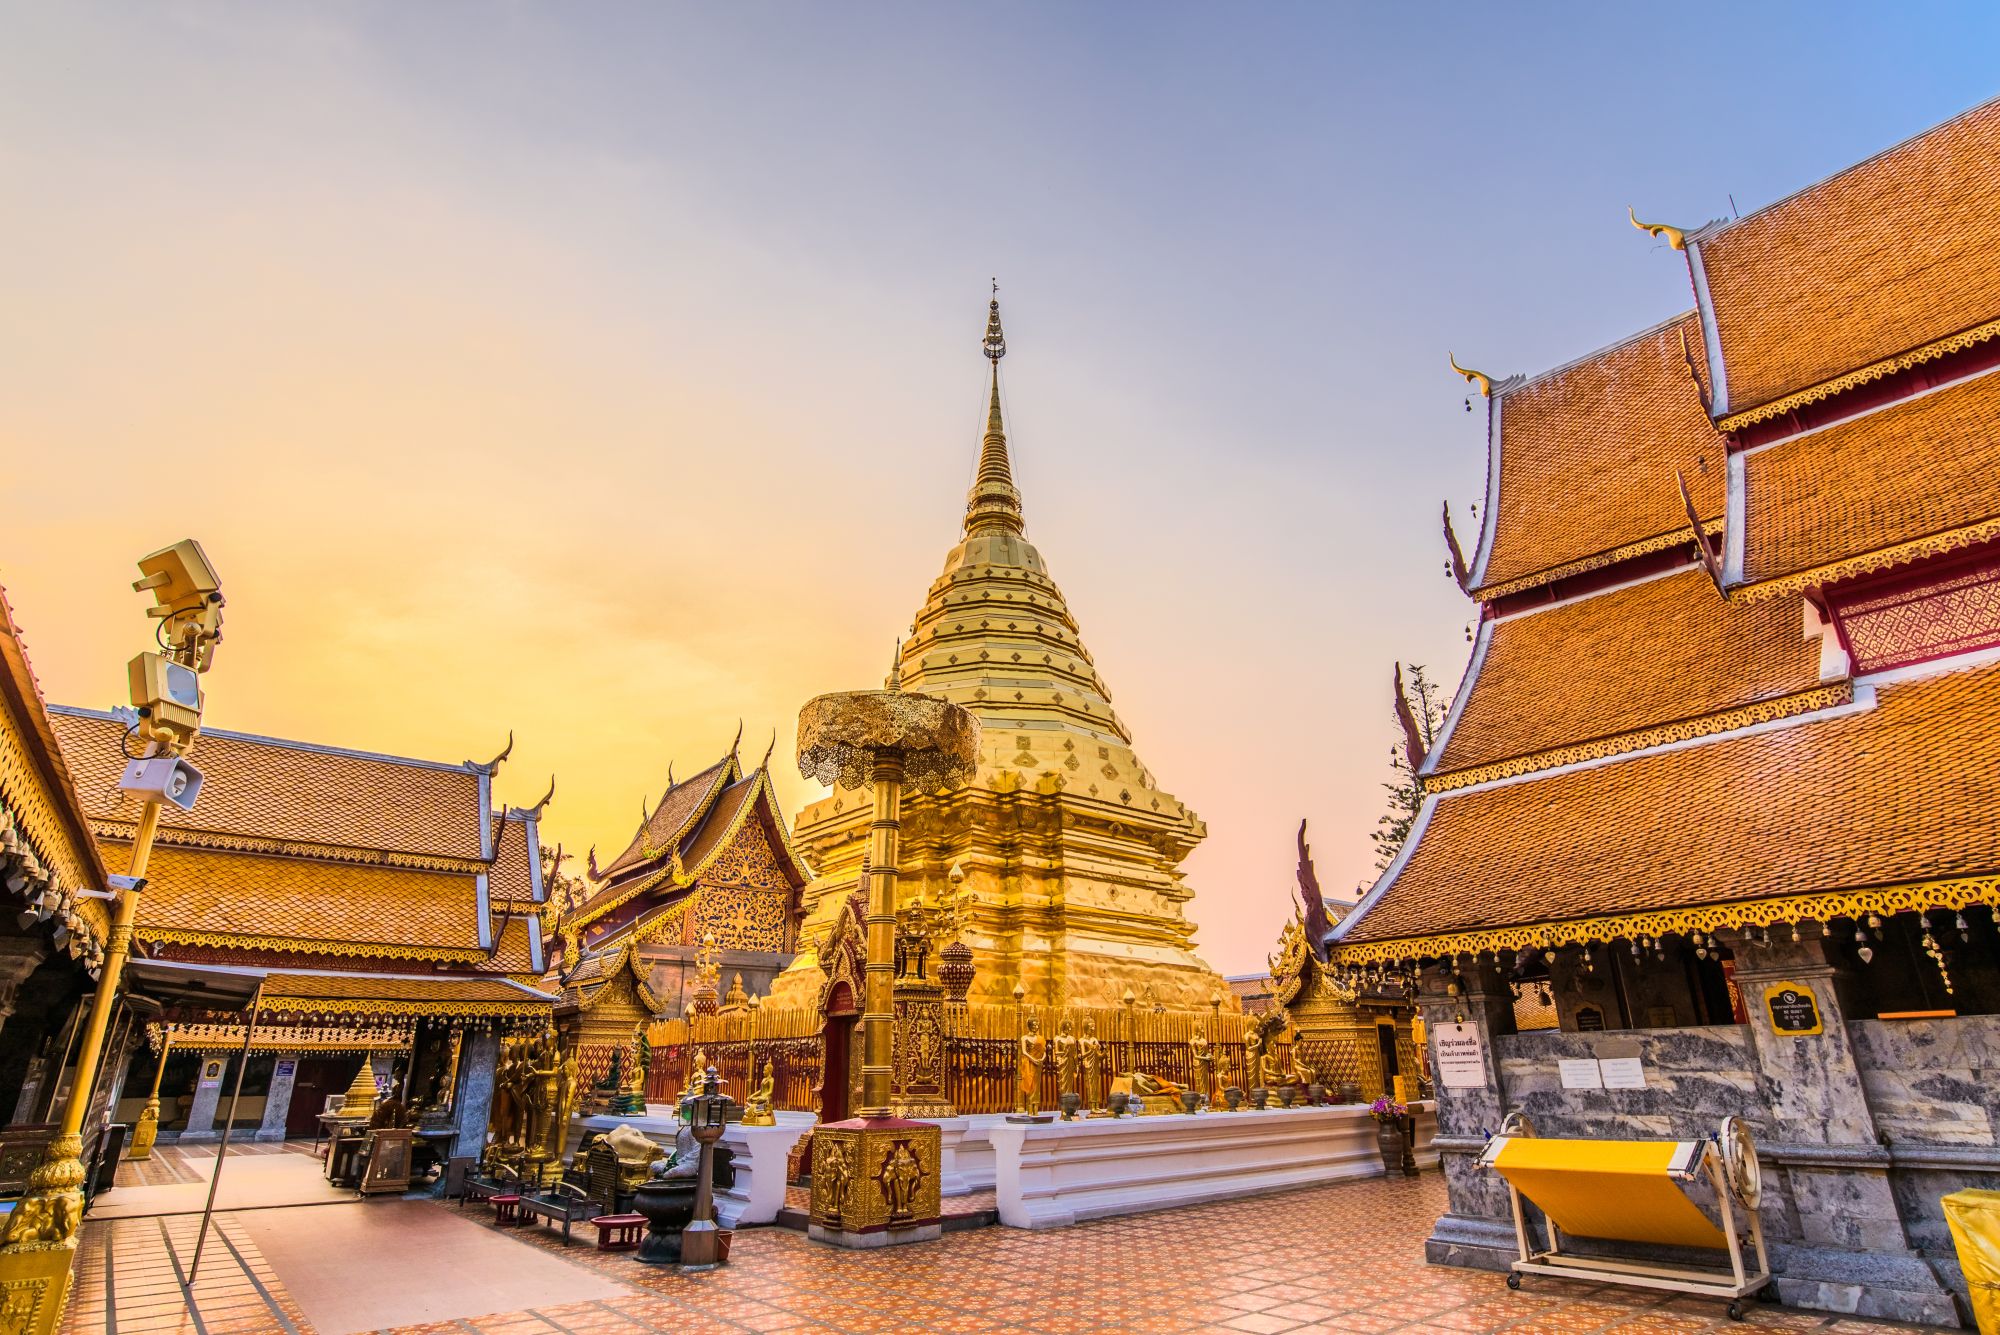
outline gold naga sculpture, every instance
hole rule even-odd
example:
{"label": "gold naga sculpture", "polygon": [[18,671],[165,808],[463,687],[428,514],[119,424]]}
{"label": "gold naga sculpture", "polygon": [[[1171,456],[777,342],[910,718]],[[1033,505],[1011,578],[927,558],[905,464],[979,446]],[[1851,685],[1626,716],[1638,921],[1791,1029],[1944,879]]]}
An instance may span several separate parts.
{"label": "gold naga sculpture", "polygon": [[1649,223],[1638,220],[1632,207],[1628,205],[1628,216],[1636,229],[1646,232],[1656,238],[1665,240],[1672,250],[1686,251],[1686,235],[1684,229],[1658,223]]}

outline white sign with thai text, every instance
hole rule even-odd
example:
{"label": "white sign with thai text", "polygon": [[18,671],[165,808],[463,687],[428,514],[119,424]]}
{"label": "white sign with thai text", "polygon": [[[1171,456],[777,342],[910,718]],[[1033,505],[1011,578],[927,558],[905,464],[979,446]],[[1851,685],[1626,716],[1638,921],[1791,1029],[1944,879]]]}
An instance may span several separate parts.
{"label": "white sign with thai text", "polygon": [[1485,1088],[1488,1082],[1483,1043],[1476,1027],[1461,1023],[1439,1025],[1435,1030],[1437,1072],[1440,1085],[1451,1088]]}
{"label": "white sign with thai text", "polygon": [[1607,1089],[1640,1089],[1647,1088],[1642,1060],[1638,1057],[1602,1058],[1599,1063],[1601,1070],[1603,1087]]}
{"label": "white sign with thai text", "polygon": [[1593,1090],[1603,1088],[1604,1082],[1601,1074],[1599,1061],[1595,1058],[1559,1059],[1559,1066],[1562,1088],[1576,1090]]}

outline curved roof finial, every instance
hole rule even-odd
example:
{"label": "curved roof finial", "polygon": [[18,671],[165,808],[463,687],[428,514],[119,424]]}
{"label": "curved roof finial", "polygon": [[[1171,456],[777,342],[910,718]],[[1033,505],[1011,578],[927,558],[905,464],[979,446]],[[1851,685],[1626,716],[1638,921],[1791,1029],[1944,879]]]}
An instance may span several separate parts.
{"label": "curved roof finial", "polygon": [[1454,354],[1448,353],[1448,359],[1451,369],[1460,375],[1469,383],[1475,384],[1483,396],[1491,398],[1493,390],[1493,381],[1491,377],[1481,372],[1465,368],[1457,363]]}
{"label": "curved roof finial", "polygon": [[466,768],[485,771],[490,774],[496,771],[501,764],[510,756],[515,743],[515,732],[510,729],[506,745],[501,752],[483,765],[468,759],[465,763]]}
{"label": "curved roof finial", "polygon": [[532,815],[538,818],[542,812],[553,799],[556,789],[556,777],[552,774],[549,787],[543,798],[528,809]]}
{"label": "curved roof finial", "polygon": [[1656,238],[1665,240],[1671,248],[1677,251],[1686,251],[1686,230],[1665,224],[1644,222],[1638,219],[1632,207],[1628,205],[1628,216],[1636,229],[1646,232]]}
{"label": "curved roof finial", "polygon": [[771,758],[774,753],[778,732],[774,724],[770,741],[766,752],[760,765],[760,769],[768,770]]}
{"label": "curved roof finial", "polygon": [[732,756],[736,755],[739,748],[744,725],[743,720],[740,716],[739,721],[735,736],[732,741],[729,753]]}

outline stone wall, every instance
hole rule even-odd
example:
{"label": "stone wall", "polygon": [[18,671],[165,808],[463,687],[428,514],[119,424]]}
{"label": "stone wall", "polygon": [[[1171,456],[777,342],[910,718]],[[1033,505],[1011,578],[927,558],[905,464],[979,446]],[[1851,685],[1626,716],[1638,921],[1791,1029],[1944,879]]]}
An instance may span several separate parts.
{"label": "stone wall", "polygon": [[2000,1189],[2000,1036],[2000,1016],[1988,1015],[1901,1021],[1860,1020],[1847,1025],[1863,1085],[1892,1158],[1890,1181],[1910,1242],[1962,1295],[1966,1290],[1940,1203],[1942,1196],[1966,1187]]}
{"label": "stone wall", "polygon": [[[1499,1037],[1496,1044],[1509,1105],[1523,1108],[1541,1136],[1604,1136],[1614,1132],[1622,1138],[1685,1139],[1714,1133],[1724,1115],[1742,1117],[1762,1139],[1768,1114],[1757,1085],[1746,1028],[1733,1026],[1581,1033],[1548,1030]],[[1642,1060],[1647,1087],[1636,1090],[1571,1090],[1562,1088],[1559,1060],[1630,1056]]]}

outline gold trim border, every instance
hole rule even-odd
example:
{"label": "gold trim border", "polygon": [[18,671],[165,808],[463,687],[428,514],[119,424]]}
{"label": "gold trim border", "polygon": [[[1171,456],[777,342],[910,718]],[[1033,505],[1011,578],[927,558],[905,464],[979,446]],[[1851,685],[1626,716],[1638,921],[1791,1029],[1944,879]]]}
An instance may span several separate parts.
{"label": "gold trim border", "polygon": [[278,936],[246,935],[141,926],[136,929],[136,935],[149,942],[247,950],[264,949],[306,953],[459,962],[478,962],[487,959],[490,952],[476,947],[429,947],[345,941],[324,941]]}
{"label": "gold trim border", "polygon": [[1741,585],[1730,590],[1731,598],[1746,602],[1754,602],[1793,593],[1798,593],[1860,575],[1874,573],[1968,547],[2000,537],[2000,515],[1968,525],[1790,574]]}
{"label": "gold trim border", "polygon": [[1826,892],[1602,916],[1352,944],[1337,942],[1330,947],[1330,965],[1340,967],[1534,947],[1611,942],[1621,938],[1675,934],[1810,920],[1821,922],[1863,915],[1939,909],[1955,911],[1976,903],[2000,908],[2000,873],[1976,876],[1912,882],[1859,890]]}
{"label": "gold trim border", "polygon": [[[162,827],[156,836],[157,842],[177,847],[316,860],[349,865],[380,867],[471,876],[491,871],[493,864],[476,859],[402,852]],[[112,818],[93,818],[88,822],[94,835],[111,842],[131,843],[136,823]]]}
{"label": "gold trim border", "polygon": [[1425,777],[1421,782],[1424,795],[1452,792],[1484,782],[1543,771],[1574,763],[1605,758],[1669,743],[1710,736],[1750,725],[1803,715],[1853,702],[1853,682],[1841,681],[1706,715],[1490,763]]}
{"label": "gold trim border", "polygon": [[2000,337],[2000,320],[1992,320],[1904,353],[1872,363],[1858,369],[1752,408],[1716,419],[1717,430],[1727,432],[1774,418],[1802,406],[1829,398],[1848,390]]}
{"label": "gold trim border", "polygon": [[402,1000],[341,998],[297,998],[280,996],[263,1000],[262,1010],[274,1014],[298,1014],[324,1016],[352,1015],[406,1019],[445,1017],[476,1018],[543,1015],[552,1010],[555,1001],[519,1000],[515,1001]]}
{"label": "gold trim border", "polygon": [[[1496,584],[1483,586],[1470,591],[1470,596],[1481,602],[1487,602],[1504,596],[1549,584],[1565,578],[1614,565],[1629,559],[1667,549],[1684,542],[1693,542],[1685,525],[1679,528],[1583,558]],[[1702,528],[1704,536],[1714,536],[1723,532],[1725,521],[1721,516],[1703,521]]]}

